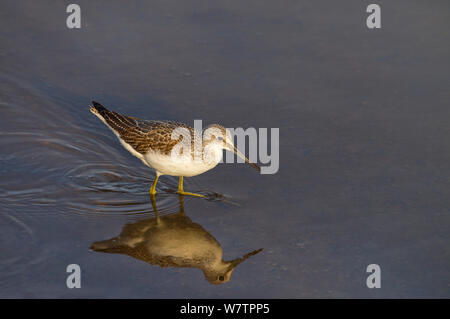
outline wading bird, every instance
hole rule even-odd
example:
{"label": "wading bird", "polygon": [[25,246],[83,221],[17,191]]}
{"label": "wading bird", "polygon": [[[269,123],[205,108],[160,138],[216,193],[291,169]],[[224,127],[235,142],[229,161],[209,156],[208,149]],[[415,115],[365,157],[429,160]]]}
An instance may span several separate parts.
{"label": "wading bird", "polygon": [[[150,189],[150,194],[155,195],[158,178],[163,175],[179,176],[178,194],[202,197],[206,196],[183,191],[183,177],[189,177],[201,174],[213,168],[221,161],[224,149],[233,152],[259,171],[260,167],[253,163],[234,146],[234,142],[226,128],[217,124],[213,124],[201,131],[196,130],[186,124],[170,121],[143,120],[133,117],[123,115],[107,109],[93,100],[90,110],[94,114],[113,131],[123,146],[132,154],[141,159],[143,163],[156,171],[156,177]],[[186,150],[186,143],[189,148]]]}

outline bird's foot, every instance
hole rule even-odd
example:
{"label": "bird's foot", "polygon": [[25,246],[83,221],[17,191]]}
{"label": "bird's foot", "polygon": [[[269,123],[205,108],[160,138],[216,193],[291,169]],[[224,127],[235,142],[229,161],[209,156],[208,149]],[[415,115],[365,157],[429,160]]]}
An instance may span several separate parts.
{"label": "bird's foot", "polygon": [[177,193],[181,195],[192,196],[204,198],[206,198],[206,196],[205,195],[193,193],[181,191],[177,191]]}

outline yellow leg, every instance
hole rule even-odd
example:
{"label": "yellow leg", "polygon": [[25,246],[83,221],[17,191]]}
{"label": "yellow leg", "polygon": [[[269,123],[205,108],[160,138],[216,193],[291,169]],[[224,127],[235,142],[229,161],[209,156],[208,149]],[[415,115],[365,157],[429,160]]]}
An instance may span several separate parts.
{"label": "yellow leg", "polygon": [[155,179],[151,187],[149,193],[150,191],[150,195],[155,195],[156,193],[156,186],[159,176],[159,174],[157,174]]}
{"label": "yellow leg", "polygon": [[180,176],[179,179],[178,194],[183,195],[195,196],[197,197],[206,198],[206,196],[199,194],[187,192],[184,192],[183,187],[183,176]]}

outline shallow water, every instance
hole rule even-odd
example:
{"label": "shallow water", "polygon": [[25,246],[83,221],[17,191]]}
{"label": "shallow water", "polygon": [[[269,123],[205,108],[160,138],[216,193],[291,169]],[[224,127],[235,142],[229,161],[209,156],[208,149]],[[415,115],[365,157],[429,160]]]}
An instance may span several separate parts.
{"label": "shallow water", "polygon": [[[382,8],[382,30],[367,30],[364,1],[305,3],[290,0],[269,4],[254,1],[243,7],[240,1],[217,3],[195,1],[188,5],[166,0],[147,3],[97,2],[77,1],[82,10],[82,29],[68,30],[64,3],[48,1],[3,1],[0,5],[0,229],[0,297],[206,298],[211,297],[283,298],[324,297],[450,297],[449,137],[449,1],[378,1]],[[185,179],[185,191],[223,194],[223,199],[207,200],[185,197],[184,212],[221,246],[224,260],[233,260],[259,248],[264,250],[238,265],[227,283],[212,286],[199,269],[186,267],[162,267],[122,254],[104,254],[91,249],[91,244],[118,236],[126,225],[155,220],[155,212],[147,193],[155,174],[120,146],[114,135],[88,111],[91,99],[122,113],[146,119],[171,119],[193,125],[194,118],[231,127],[280,128],[280,169],[276,175],[260,175],[245,164],[223,164],[200,176]],[[174,216],[180,211],[176,178],[164,176],[159,181],[156,202],[160,216]],[[82,269],[82,289],[66,288],[66,266],[77,263]],[[366,266],[373,263],[381,265],[382,289],[366,288]]]}

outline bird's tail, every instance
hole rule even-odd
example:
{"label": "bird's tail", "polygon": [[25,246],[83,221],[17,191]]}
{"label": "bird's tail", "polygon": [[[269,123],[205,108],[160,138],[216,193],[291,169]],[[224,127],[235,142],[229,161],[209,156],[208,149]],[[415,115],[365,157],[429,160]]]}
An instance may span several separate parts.
{"label": "bird's tail", "polygon": [[95,115],[116,134],[119,138],[127,140],[127,136],[129,131],[136,127],[136,125],[131,117],[128,117],[107,109],[98,102],[92,101],[92,105],[89,110]]}
{"label": "bird's tail", "polygon": [[109,111],[103,106],[99,103],[95,101],[92,101],[92,105],[93,104],[90,108],[90,111],[95,114],[95,115],[104,117],[104,114]]}

